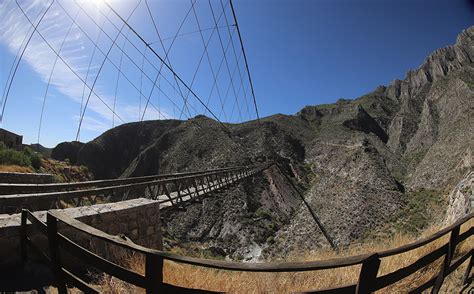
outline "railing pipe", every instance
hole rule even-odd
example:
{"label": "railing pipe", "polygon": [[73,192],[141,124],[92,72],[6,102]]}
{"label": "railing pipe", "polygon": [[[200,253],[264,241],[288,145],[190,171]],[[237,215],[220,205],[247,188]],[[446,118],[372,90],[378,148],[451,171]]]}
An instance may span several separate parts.
{"label": "railing pipe", "polygon": [[379,268],[381,262],[377,253],[371,255],[363,261],[358,281],[356,288],[356,294],[368,294],[373,292],[372,288],[375,284],[375,282]]}
{"label": "railing pipe", "polygon": [[22,265],[25,266],[27,262],[28,258],[27,251],[27,220],[28,214],[27,216],[28,211],[23,209],[21,213],[21,222],[20,233],[21,259]]}
{"label": "railing pipe", "polygon": [[59,244],[57,232],[57,219],[52,215],[48,213],[47,216],[47,223],[48,243],[51,261],[52,261],[53,270],[55,274],[59,294],[66,294],[67,290],[66,286],[64,282],[65,281],[64,277],[62,273],[61,258],[59,248]]}

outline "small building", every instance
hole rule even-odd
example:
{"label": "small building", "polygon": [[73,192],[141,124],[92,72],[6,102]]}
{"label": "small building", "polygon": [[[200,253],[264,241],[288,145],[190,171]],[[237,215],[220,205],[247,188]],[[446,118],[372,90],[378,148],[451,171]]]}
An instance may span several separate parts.
{"label": "small building", "polygon": [[2,128],[0,128],[0,141],[2,142],[9,148],[18,149],[16,150],[22,149],[22,142],[23,136],[21,136],[12,132],[6,130]]}

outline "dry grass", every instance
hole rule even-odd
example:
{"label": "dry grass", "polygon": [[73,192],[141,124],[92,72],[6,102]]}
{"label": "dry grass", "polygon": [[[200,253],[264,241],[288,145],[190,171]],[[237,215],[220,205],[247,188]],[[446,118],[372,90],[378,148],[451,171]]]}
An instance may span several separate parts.
{"label": "dry grass", "polygon": [[55,160],[50,158],[43,158],[42,161],[42,166],[40,171],[44,173],[49,173],[55,175],[57,182],[77,182],[90,180],[94,179],[92,175],[85,166],[78,166],[72,165],[67,162]]}
{"label": "dry grass", "polygon": [[[170,284],[190,288],[203,289],[233,293],[285,293],[327,288],[357,282],[360,266],[354,266],[328,270],[293,273],[251,273],[209,269],[165,261],[164,270],[164,281]],[[320,260],[380,251],[400,246],[415,241],[413,237],[400,234],[381,242],[368,243],[353,245],[338,252],[321,250],[307,253],[295,253],[287,260],[298,261]],[[382,259],[379,276],[396,270],[412,263],[422,256],[444,245],[448,240],[449,234],[444,237],[415,250]],[[402,293],[423,283],[438,273],[443,258],[439,260],[397,283],[378,292],[381,293]],[[103,275],[100,285],[103,292],[108,293],[143,292],[145,291],[125,283],[109,276]],[[458,292],[461,287],[461,282],[467,263],[466,261],[459,269],[446,278],[441,293],[447,293]],[[143,257],[137,255],[127,259],[128,267],[135,271],[144,274],[144,262]],[[469,251],[472,246],[469,239],[458,246],[454,258]],[[421,237],[428,236],[439,230],[439,227],[432,227],[424,232]],[[461,227],[461,233],[473,225],[474,221],[472,220]]]}
{"label": "dry grass", "polygon": [[93,177],[86,167],[82,166],[76,166],[68,164],[68,163],[51,159],[42,159],[41,162],[42,167],[36,172],[31,166],[23,166],[7,164],[0,164],[0,172],[8,172],[31,173],[39,172],[44,173],[50,173],[56,176],[56,180],[59,182],[72,182],[92,180]]}
{"label": "dry grass", "polygon": [[32,168],[32,167],[27,166],[11,165],[6,165],[2,164],[1,166],[0,164],[0,172],[9,172],[28,173],[32,173],[34,172]]}

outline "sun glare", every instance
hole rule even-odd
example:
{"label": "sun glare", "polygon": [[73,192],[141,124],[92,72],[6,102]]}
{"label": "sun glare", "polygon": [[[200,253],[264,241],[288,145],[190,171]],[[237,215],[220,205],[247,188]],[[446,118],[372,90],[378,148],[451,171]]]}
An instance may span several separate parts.
{"label": "sun glare", "polygon": [[98,6],[96,7],[101,8],[106,5],[106,3],[112,4],[113,3],[118,1],[110,0],[78,0],[78,3],[92,4]]}

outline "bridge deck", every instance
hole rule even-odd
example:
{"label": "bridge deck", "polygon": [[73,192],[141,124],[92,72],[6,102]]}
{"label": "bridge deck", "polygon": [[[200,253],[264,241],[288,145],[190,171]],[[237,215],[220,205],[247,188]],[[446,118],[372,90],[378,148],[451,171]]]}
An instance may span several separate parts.
{"label": "bridge deck", "polygon": [[[60,211],[74,218],[98,214],[105,212],[143,205],[148,205],[152,203],[159,203],[160,210],[175,205],[171,202],[172,200],[175,204],[178,199],[178,204],[184,204],[190,200],[194,200],[202,196],[233,184],[245,178],[254,174],[253,172],[245,176],[239,175],[234,178],[229,178],[226,184],[218,181],[212,181],[208,184],[197,185],[197,192],[195,187],[191,187],[180,190],[179,194],[181,197],[178,196],[178,191],[170,192],[170,198],[165,194],[159,195],[156,199],[142,198],[108,203],[104,203],[84,206],[60,209],[54,209],[54,211]],[[16,213],[14,214],[0,214],[0,229],[10,227],[19,227],[21,223],[21,213]],[[40,210],[32,213],[42,221],[46,221],[46,215],[48,210]]]}
{"label": "bridge deck", "polygon": [[143,181],[135,182],[136,178],[127,179],[125,183],[113,181],[109,184],[113,186],[105,186],[67,191],[22,194],[0,195],[0,213],[7,213],[12,214],[18,212],[22,208],[28,209],[34,211],[62,208],[95,204],[98,202],[116,202],[141,197],[153,199],[157,199],[164,205],[174,205],[180,202],[187,201],[194,197],[216,190],[267,169],[270,165],[266,164],[246,167],[242,167],[189,173],[185,174],[150,179]]}

